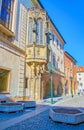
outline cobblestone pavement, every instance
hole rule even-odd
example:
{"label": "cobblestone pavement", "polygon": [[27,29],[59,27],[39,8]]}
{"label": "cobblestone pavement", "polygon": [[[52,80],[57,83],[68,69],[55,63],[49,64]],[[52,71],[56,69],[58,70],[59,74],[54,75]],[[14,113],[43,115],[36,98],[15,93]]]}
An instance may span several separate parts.
{"label": "cobblestone pavement", "polygon": [[53,122],[50,118],[49,120],[49,111],[48,110],[46,111],[39,114],[39,115],[24,121],[20,123],[15,125],[15,126],[5,129],[6,130],[84,130],[84,124],[76,125],[76,126],[64,124],[57,123]]}
{"label": "cobblestone pavement", "polygon": [[23,115],[31,112],[35,110],[41,106],[39,106],[36,108],[26,109],[26,110],[22,112],[11,113],[7,114],[9,113],[0,113],[0,123],[8,120],[11,119],[22,116]]}
{"label": "cobblestone pavement", "polygon": [[[34,116],[22,121],[18,123],[13,126],[8,127],[5,129],[3,130],[84,130],[84,123],[77,125],[74,126],[74,125],[63,124],[62,122],[62,124],[54,122],[50,119],[49,118],[49,109],[45,110],[44,112],[40,111],[42,112]],[[55,103],[56,104],[51,105],[50,103],[50,99],[49,99],[42,101],[39,103],[37,103],[42,105],[43,108],[43,104],[45,109],[46,105],[49,105],[50,107],[55,106],[66,106],[81,107],[83,110],[84,108],[84,96],[74,96],[73,98],[71,97],[56,98],[54,99]],[[5,121],[4,124],[5,126]],[[17,119],[18,121],[18,118]]]}

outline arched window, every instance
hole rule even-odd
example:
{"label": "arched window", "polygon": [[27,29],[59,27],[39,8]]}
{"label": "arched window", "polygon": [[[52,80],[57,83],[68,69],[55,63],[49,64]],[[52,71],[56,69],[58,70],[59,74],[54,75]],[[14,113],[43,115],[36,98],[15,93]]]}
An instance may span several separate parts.
{"label": "arched window", "polygon": [[33,44],[33,22],[31,18],[29,21],[29,44]]}
{"label": "arched window", "polygon": [[36,22],[36,43],[39,44],[43,44],[43,24],[42,19],[38,19]]}

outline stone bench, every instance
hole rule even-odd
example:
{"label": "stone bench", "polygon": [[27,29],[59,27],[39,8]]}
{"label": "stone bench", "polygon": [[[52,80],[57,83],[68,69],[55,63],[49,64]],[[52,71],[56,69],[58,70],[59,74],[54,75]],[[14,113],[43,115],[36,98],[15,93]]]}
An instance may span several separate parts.
{"label": "stone bench", "polygon": [[24,104],[20,103],[10,102],[6,103],[0,103],[0,112],[11,113],[12,112],[23,111],[24,107]]}
{"label": "stone bench", "polygon": [[84,122],[84,110],[78,108],[68,107],[54,107],[52,110],[51,108],[49,112],[49,116],[53,121],[57,122],[61,122],[71,124],[78,124]]}

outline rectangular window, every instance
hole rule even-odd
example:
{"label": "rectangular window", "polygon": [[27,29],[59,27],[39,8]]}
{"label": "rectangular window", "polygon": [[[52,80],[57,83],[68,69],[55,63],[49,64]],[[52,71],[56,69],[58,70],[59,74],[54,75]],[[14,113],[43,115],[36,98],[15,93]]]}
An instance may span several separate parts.
{"label": "rectangular window", "polygon": [[46,37],[46,41],[49,45],[50,41],[50,37],[49,33],[47,33]]}
{"label": "rectangular window", "polygon": [[55,57],[53,55],[53,65],[55,68]]}
{"label": "rectangular window", "polygon": [[12,16],[13,8],[12,9],[13,0],[2,0],[2,5],[0,11],[1,12],[0,19],[2,23],[3,24],[7,27],[9,28],[9,27],[11,23]]}
{"label": "rectangular window", "polygon": [[58,39],[56,40],[57,44],[57,48],[59,48],[59,43]]}
{"label": "rectangular window", "polygon": [[39,24],[36,20],[36,43],[39,44]]}
{"label": "rectangular window", "polygon": [[40,24],[40,44],[43,44],[43,25],[41,21]]}
{"label": "rectangular window", "polygon": [[52,34],[52,43],[54,43],[54,34]]}
{"label": "rectangular window", "polygon": [[52,63],[55,68],[58,69],[58,64],[54,55],[52,57]]}
{"label": "rectangular window", "polygon": [[29,23],[29,44],[33,44],[33,39],[32,34],[33,36],[32,32],[33,34],[33,22],[31,20]]}
{"label": "rectangular window", "polygon": [[36,22],[36,43],[39,44],[43,44],[43,24],[41,19],[38,19]]}

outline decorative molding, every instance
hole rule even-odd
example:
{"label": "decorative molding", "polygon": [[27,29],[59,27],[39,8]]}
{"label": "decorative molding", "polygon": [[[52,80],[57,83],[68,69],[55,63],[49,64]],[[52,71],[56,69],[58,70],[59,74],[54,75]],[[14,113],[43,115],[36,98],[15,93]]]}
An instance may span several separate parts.
{"label": "decorative molding", "polygon": [[0,40],[4,45],[2,46],[6,46],[5,45],[9,47],[16,52],[16,51],[24,55],[25,55],[25,51],[24,51],[18,47],[16,46],[12,43],[6,39],[4,37],[0,36]]}

